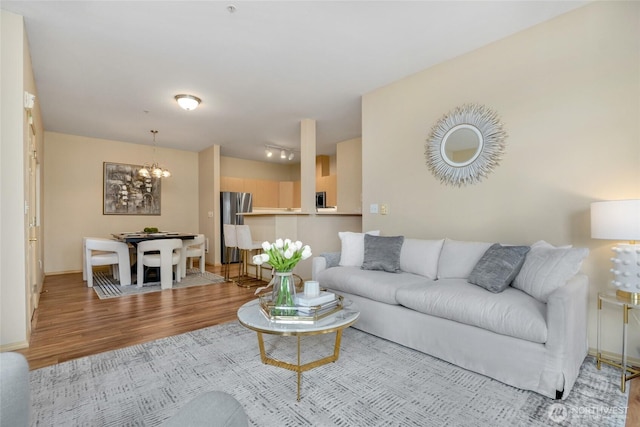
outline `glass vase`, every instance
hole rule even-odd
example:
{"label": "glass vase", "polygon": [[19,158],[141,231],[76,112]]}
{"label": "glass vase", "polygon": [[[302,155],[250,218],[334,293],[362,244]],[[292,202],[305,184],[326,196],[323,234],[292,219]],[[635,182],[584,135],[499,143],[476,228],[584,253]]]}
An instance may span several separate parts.
{"label": "glass vase", "polygon": [[271,281],[273,285],[272,296],[272,300],[275,306],[274,311],[274,315],[294,315],[298,313],[295,307],[295,286],[292,272],[275,272],[275,274]]}

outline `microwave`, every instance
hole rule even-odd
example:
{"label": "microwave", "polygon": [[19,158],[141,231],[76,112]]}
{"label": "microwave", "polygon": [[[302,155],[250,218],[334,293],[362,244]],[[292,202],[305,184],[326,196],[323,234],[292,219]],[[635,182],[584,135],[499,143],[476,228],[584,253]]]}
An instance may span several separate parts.
{"label": "microwave", "polygon": [[316,192],[316,208],[325,208],[326,206],[326,192],[322,191],[324,192]]}

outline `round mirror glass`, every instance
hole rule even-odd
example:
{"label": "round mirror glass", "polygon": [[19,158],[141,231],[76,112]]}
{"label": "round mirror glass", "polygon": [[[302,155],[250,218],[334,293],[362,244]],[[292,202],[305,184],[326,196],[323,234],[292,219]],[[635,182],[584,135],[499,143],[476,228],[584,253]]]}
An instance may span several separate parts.
{"label": "round mirror glass", "polygon": [[461,124],[450,129],[443,138],[441,146],[441,154],[445,162],[454,167],[461,167],[472,163],[477,158],[481,151],[483,146],[483,140],[482,135],[476,127],[466,124]]}
{"label": "round mirror glass", "polygon": [[500,162],[505,146],[506,133],[496,113],[483,105],[473,104],[467,104],[456,108],[438,120],[432,129],[425,147],[425,154],[427,165],[434,175],[444,183],[457,186],[469,185],[479,182],[489,174]]}

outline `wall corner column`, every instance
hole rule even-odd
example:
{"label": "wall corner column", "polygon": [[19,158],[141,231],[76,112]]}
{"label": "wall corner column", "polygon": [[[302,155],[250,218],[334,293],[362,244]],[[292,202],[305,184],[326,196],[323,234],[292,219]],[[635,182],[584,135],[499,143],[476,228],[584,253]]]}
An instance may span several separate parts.
{"label": "wall corner column", "polygon": [[315,212],[315,190],[316,186],[315,179],[316,135],[316,121],[312,119],[303,119],[301,122],[301,167],[300,171],[301,175],[301,211],[307,213]]}

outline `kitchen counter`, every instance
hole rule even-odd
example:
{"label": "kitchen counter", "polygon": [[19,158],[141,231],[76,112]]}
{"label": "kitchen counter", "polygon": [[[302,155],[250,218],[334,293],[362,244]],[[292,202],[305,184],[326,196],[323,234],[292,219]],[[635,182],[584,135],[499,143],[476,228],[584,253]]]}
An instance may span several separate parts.
{"label": "kitchen counter", "polygon": [[319,212],[307,213],[297,212],[275,211],[260,211],[258,212],[242,213],[238,213],[235,215],[250,216],[308,216],[312,215],[325,216],[362,216],[362,213],[333,212]]}
{"label": "kitchen counter", "polygon": [[[274,242],[277,238],[299,240],[308,245],[312,248],[313,253],[318,254],[325,252],[335,252],[340,250],[341,244],[338,233],[344,231],[362,232],[362,213],[339,212],[335,211],[306,213],[276,209],[272,210],[265,209],[243,214],[244,224],[249,225],[251,230],[252,240]],[[294,272],[306,280],[311,278],[311,258],[298,263]]]}
{"label": "kitchen counter", "polygon": [[329,208],[322,208],[315,212],[302,212],[298,209],[293,210],[281,209],[255,209],[251,212],[245,213],[237,213],[237,215],[250,216],[278,216],[282,215],[291,216],[307,216],[311,215],[334,216],[362,216],[362,213],[350,212],[342,212]]}

